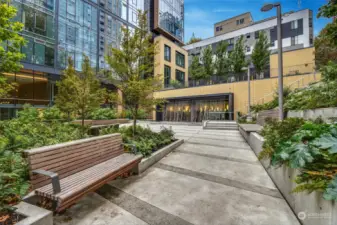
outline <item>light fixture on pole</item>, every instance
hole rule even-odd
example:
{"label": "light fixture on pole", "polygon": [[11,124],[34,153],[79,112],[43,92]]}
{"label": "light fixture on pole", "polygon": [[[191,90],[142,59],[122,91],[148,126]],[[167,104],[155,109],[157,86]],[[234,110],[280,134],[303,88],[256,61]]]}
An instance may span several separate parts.
{"label": "light fixture on pole", "polygon": [[264,5],[261,9],[262,12],[266,12],[272,9],[272,8],[276,8],[277,10],[277,30],[278,50],[278,85],[279,109],[279,119],[282,120],[284,119],[283,104],[283,62],[282,41],[282,17],[281,4],[279,3],[269,3]]}
{"label": "light fixture on pole", "polygon": [[252,63],[249,63],[247,67],[247,72],[248,88],[248,109],[247,118],[247,122],[252,122],[251,109],[251,88],[250,83],[251,85],[250,79],[251,73],[250,75],[250,70],[253,66]]}

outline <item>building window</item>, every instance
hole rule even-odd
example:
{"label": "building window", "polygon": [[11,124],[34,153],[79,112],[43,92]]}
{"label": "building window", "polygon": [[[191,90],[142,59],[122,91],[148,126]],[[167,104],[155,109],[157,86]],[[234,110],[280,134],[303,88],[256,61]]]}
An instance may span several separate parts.
{"label": "building window", "polygon": [[250,52],[251,51],[251,47],[250,46],[246,46],[246,52]]}
{"label": "building window", "polygon": [[216,26],[216,30],[217,32],[222,31],[222,26],[218,26],[217,28]]}
{"label": "building window", "polygon": [[165,60],[170,62],[171,60],[171,48],[169,46],[165,45],[164,48],[164,58]]}
{"label": "building window", "polygon": [[250,33],[248,33],[247,35],[246,33],[246,38],[249,39],[250,37]]}
{"label": "building window", "polygon": [[176,65],[177,65],[181,67],[185,68],[185,55],[177,51],[176,52]]}
{"label": "building window", "polygon": [[164,88],[168,88],[170,86],[171,74],[171,69],[170,67],[165,65],[164,70]]}
{"label": "building window", "polygon": [[235,44],[234,43],[234,38],[232,38],[228,40],[228,44],[231,45]]}
{"label": "building window", "polygon": [[291,21],[291,29],[298,29],[298,22],[296,19],[295,21]]}
{"label": "building window", "polygon": [[185,85],[185,73],[179,70],[176,70],[176,80],[180,82],[184,87]]}
{"label": "building window", "polygon": [[299,44],[299,41],[298,36],[294,36],[292,37],[291,38],[291,46],[293,46]]}
{"label": "building window", "polygon": [[259,37],[259,31],[256,31],[255,34],[255,39],[258,39]]}
{"label": "building window", "polygon": [[240,19],[236,21],[237,25],[245,24],[244,23],[244,18],[243,18],[241,19]]}
{"label": "building window", "polygon": [[275,41],[271,41],[270,46],[270,47],[274,47],[275,45]]}
{"label": "building window", "polygon": [[310,41],[310,45],[313,45],[313,38],[311,36]]}

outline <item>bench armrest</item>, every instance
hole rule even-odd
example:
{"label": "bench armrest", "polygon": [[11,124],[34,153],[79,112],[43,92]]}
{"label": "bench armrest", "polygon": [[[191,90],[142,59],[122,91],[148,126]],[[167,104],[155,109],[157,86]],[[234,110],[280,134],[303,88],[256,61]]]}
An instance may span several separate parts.
{"label": "bench armrest", "polygon": [[36,170],[33,170],[32,173],[34,174],[38,174],[50,177],[52,181],[53,193],[56,194],[61,192],[60,182],[59,179],[58,174],[53,172],[40,169]]}

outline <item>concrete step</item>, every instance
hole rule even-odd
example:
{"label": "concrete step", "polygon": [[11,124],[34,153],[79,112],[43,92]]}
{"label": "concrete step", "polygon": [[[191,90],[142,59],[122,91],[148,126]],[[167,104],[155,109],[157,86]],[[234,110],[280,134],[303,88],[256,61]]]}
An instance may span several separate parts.
{"label": "concrete step", "polygon": [[238,128],[236,127],[204,127],[205,130],[238,130]]}

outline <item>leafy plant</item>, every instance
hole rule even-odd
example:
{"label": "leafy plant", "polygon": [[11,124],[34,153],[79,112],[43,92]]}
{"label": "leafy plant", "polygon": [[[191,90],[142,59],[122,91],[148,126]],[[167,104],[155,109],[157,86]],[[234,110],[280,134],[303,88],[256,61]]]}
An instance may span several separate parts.
{"label": "leafy plant", "polygon": [[240,37],[240,38],[237,42],[234,47],[234,49],[229,56],[231,63],[232,70],[235,74],[237,76],[242,72],[245,66],[246,68],[247,64],[245,56],[243,40],[243,37]]}
{"label": "leafy plant", "polygon": [[186,44],[187,45],[199,42],[203,39],[201,38],[195,37],[195,33],[193,33],[191,38],[190,39]]}
{"label": "leafy plant", "polygon": [[88,119],[99,120],[107,120],[116,119],[117,117],[117,113],[115,109],[105,108],[98,108],[91,112],[88,118]]}
{"label": "leafy plant", "polygon": [[[123,142],[128,146],[129,151],[136,154],[140,153],[145,157],[150,156],[154,152],[162,147],[167,145],[171,143],[174,139],[174,134],[172,130],[163,127],[159,133],[154,132],[149,128],[144,128],[137,125],[135,134],[133,135],[133,127],[122,127],[118,129],[114,128],[109,128],[101,130],[101,134],[116,133],[121,133],[123,138]],[[133,149],[129,146],[134,145],[136,146],[136,152],[133,152]]]}
{"label": "leafy plant", "polygon": [[132,116],[134,133],[136,132],[137,116],[140,109],[153,110],[155,105],[160,105],[165,101],[162,99],[155,99],[152,93],[161,89],[162,89],[162,80],[155,74],[153,77],[153,71],[155,64],[153,59],[158,51],[158,45],[152,41],[152,34],[148,32],[147,13],[139,11],[138,14],[138,28],[131,32],[127,27],[122,27],[122,35],[120,46],[120,48],[111,48],[111,53],[105,58],[113,73],[109,73],[108,77],[118,88],[123,95],[116,96],[116,101],[126,109],[130,110]]}
{"label": "leafy plant", "polygon": [[170,83],[171,86],[176,89],[181,88],[185,87],[184,86],[182,83],[177,80],[171,80]]}
{"label": "leafy plant", "polygon": [[227,49],[228,47],[228,43],[224,41],[221,41],[218,45],[216,51],[216,59],[214,64],[217,76],[221,76],[225,78],[226,80],[228,77],[228,75],[230,71],[230,61],[228,55]]}
{"label": "leafy plant", "polygon": [[[147,119],[149,115],[145,110],[141,109],[140,108],[137,114],[137,119]],[[132,112],[131,114],[130,110],[126,110],[125,113],[125,117],[128,118],[132,118]]]}
{"label": "leafy plant", "polygon": [[272,166],[278,166],[285,165],[294,168],[299,169],[300,173],[296,178],[297,187],[292,192],[313,191],[320,191],[325,192],[324,199],[337,199],[335,188],[334,178],[337,174],[337,124],[326,124],[319,120],[305,122],[301,119],[287,119],[281,122],[270,121],[262,132],[265,138],[265,142],[263,146],[263,151],[260,155],[260,158],[270,158]]}
{"label": "leafy plant", "polygon": [[252,62],[258,75],[259,74],[260,74],[268,67],[270,59],[270,53],[269,49],[270,45],[267,37],[265,33],[265,32],[260,31],[262,32],[259,32],[259,36],[258,40],[255,45],[251,58],[252,58]]}

